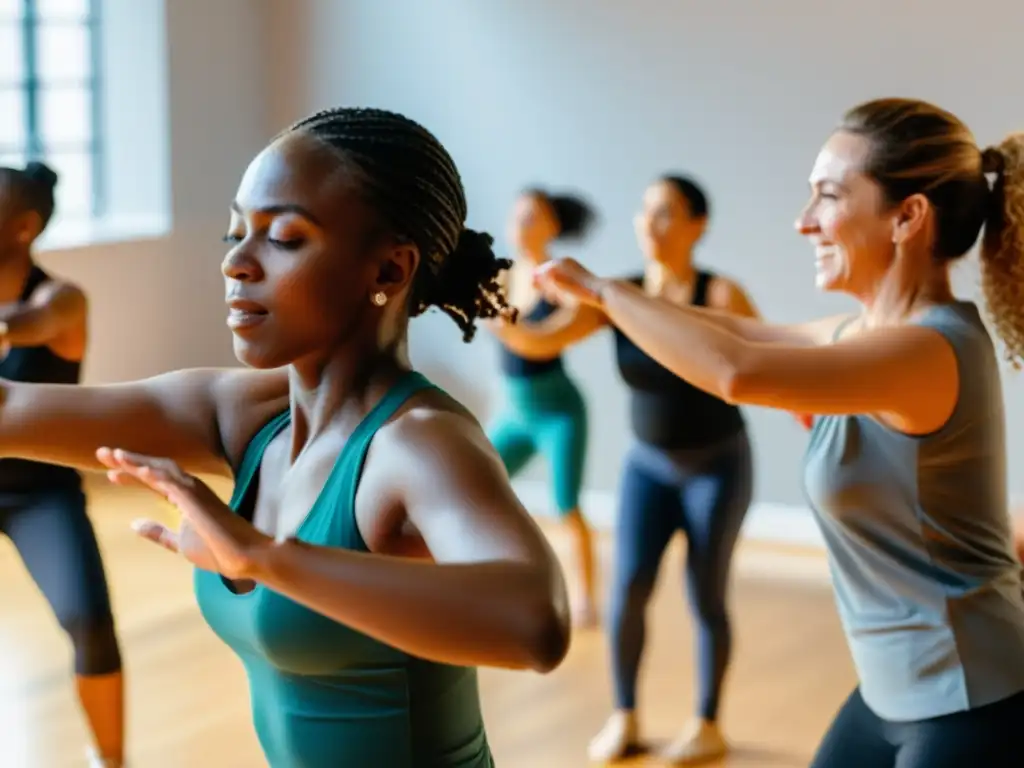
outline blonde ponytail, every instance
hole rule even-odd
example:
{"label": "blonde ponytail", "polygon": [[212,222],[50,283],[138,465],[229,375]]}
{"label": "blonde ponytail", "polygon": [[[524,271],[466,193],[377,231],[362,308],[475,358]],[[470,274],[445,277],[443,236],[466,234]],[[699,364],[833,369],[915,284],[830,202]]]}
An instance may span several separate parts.
{"label": "blonde ponytail", "polygon": [[990,208],[981,245],[981,281],[989,316],[996,332],[1004,344],[1007,359],[1017,371],[1024,367],[1024,133],[1013,133],[996,146],[986,149],[982,154],[982,171],[995,177],[990,200]]}

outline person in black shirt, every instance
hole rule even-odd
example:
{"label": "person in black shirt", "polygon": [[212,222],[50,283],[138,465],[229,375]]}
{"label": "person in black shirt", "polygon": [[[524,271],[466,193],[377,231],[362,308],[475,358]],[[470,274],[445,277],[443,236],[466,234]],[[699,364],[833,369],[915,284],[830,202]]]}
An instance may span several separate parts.
{"label": "person in black shirt", "polygon": [[[612,325],[618,370],[629,388],[633,445],[625,458],[615,536],[615,564],[610,607],[609,631],[614,683],[615,711],[590,745],[590,760],[604,762],[624,757],[639,741],[635,694],[645,635],[645,612],[665,549],[678,530],[687,537],[686,583],[697,631],[698,695],[696,716],[665,752],[669,761],[708,760],[726,753],[727,746],[718,726],[721,692],[731,653],[731,632],[726,595],[732,553],[752,497],[752,462],[746,424],[738,408],[687,383],[649,357]],[[668,174],[648,186],[636,222],[638,241],[646,257],[645,270],[628,278],[647,293],[677,304],[702,306],[753,318],[757,313],[746,293],[732,280],[695,266],[692,253],[705,232],[709,214],[708,196],[694,180]],[[543,333],[529,327],[507,326],[504,343],[523,352],[554,354],[609,325],[607,318],[594,307],[579,305],[571,320]]]}

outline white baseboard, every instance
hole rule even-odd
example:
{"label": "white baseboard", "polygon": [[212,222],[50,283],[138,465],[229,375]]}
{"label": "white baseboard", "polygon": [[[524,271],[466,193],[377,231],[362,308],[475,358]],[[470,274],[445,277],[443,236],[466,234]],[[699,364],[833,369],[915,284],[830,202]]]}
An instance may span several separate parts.
{"label": "white baseboard", "polygon": [[[753,504],[747,515],[742,532],[742,537],[747,540],[819,549],[824,549],[824,542],[810,511],[804,506],[759,502]],[[581,505],[584,515],[597,530],[608,530],[613,528],[616,513],[617,501],[615,493],[610,491],[587,490],[582,494]],[[524,480],[513,483],[521,501],[532,513],[541,516],[551,516],[554,512],[549,486],[545,482]]]}

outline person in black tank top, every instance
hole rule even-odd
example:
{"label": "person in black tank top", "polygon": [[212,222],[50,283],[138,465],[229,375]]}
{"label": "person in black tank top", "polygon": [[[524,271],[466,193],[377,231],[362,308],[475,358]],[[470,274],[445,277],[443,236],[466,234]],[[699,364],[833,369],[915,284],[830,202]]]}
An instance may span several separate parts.
{"label": "person in black tank top", "polygon": [[[627,336],[614,327],[616,358],[622,379],[630,387],[630,404],[631,424],[635,436],[648,445],[667,450],[705,447],[720,442],[744,430],[744,421],[739,408],[701,390],[675,375],[645,353]],[[694,276],[691,305],[705,308],[708,304],[708,289],[715,277],[710,271],[698,270]],[[642,288],[644,284],[644,275],[628,277],[629,282]]]}
{"label": "person in black tank top", "polygon": [[505,279],[511,303],[521,311],[515,325],[492,321],[487,325],[502,344],[500,351],[504,404],[488,426],[487,434],[501,457],[511,478],[519,474],[538,452],[547,462],[555,509],[568,530],[578,573],[574,615],[577,626],[589,627],[598,623],[594,581],[594,557],[591,530],[580,510],[579,500],[584,478],[587,444],[587,413],[581,392],[565,370],[561,353],[535,355],[517,351],[514,338],[521,327],[528,331],[565,322],[572,317],[572,307],[561,308],[549,301],[532,286],[532,268],[548,259],[548,249],[552,242],[582,239],[589,231],[594,215],[587,203],[575,196],[553,194],[533,187],[519,195],[509,226],[509,238],[518,255]]}
{"label": "person in black tank top", "polygon": [[[665,751],[669,761],[710,759],[725,752],[726,745],[717,724],[722,687],[731,653],[731,630],[725,599],[731,556],[753,492],[750,447],[744,421],[738,408],[691,386],[644,353],[592,306],[579,306],[572,325],[533,340],[535,349],[564,347],[610,325],[619,372],[628,387],[634,443],[624,461],[615,538],[615,562],[608,622],[616,710],[589,746],[590,759],[598,763],[619,759],[639,742],[636,689],[644,641],[644,616],[664,551],[675,533],[681,530],[687,542],[686,583],[697,634],[698,685],[696,715]],[[638,239],[647,259],[645,271],[627,280],[674,304],[710,306],[736,315],[757,315],[744,291],[731,281],[693,266],[691,253],[703,235],[709,214],[706,195],[694,181],[680,176],[664,176],[646,190],[643,210],[636,220]]]}
{"label": "person in black tank top", "polygon": [[[94,766],[119,766],[123,759],[123,688],[120,654],[100,550],[87,512],[81,477],[74,468],[16,458],[0,458],[0,531],[10,539],[73,645],[77,689],[95,741]],[[54,207],[55,172],[39,162],[22,169],[0,168],[0,296],[0,380],[45,384],[78,384],[86,339],[86,300],[79,288],[53,279],[31,259],[32,245],[50,220]]]}

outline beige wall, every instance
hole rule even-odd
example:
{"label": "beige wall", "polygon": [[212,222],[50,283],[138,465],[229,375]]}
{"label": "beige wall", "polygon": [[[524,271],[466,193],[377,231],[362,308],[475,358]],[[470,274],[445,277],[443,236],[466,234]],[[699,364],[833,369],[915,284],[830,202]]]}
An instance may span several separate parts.
{"label": "beige wall", "polygon": [[[166,3],[149,0],[119,0],[133,10],[166,14],[166,102],[169,117],[170,193],[173,230],[169,235],[45,252],[40,259],[45,266],[82,284],[91,298],[91,341],[85,376],[91,381],[112,381],[144,376],[181,366],[235,363],[224,319],[223,286],[219,271],[228,206],[246,162],[262,147],[269,135],[267,78],[270,62],[266,54],[266,0],[174,0]],[[134,130],[143,111],[158,108],[152,93],[112,92],[107,98],[121,100],[111,140],[137,142],[140,155],[145,156],[150,147],[145,133]],[[129,169],[122,171],[116,182],[135,192]],[[164,168],[147,166],[139,173],[164,173]]]}
{"label": "beige wall", "polygon": [[[844,108],[879,95],[910,95],[934,100],[961,114],[985,143],[1024,126],[1024,104],[1018,79],[1024,63],[1018,32],[1024,27],[1024,5],[1005,1],[982,5],[999,10],[966,13],[960,8],[866,0],[856,3],[720,1],[596,0],[412,3],[401,0],[298,0],[274,5],[271,50],[279,80],[275,85],[271,119],[281,124],[311,109],[339,103],[391,107],[422,120],[445,142],[461,168],[470,196],[470,223],[502,235],[506,210],[518,189],[529,182],[578,186],[593,196],[603,215],[603,224],[581,256],[603,272],[620,273],[639,264],[630,221],[645,184],[660,171],[678,169],[696,174],[710,190],[714,214],[702,261],[741,279],[768,317],[783,321],[802,320],[849,307],[848,301],[815,293],[810,248],[794,234],[792,223],[805,200],[807,175],[819,145]],[[610,339],[602,335],[570,352],[570,366],[584,386],[593,416],[588,485],[609,491],[617,484],[619,460],[629,440],[625,393],[612,364]],[[466,348],[444,317],[421,320],[412,340],[420,364],[486,415],[498,402],[494,347],[487,338]],[[757,499],[801,505],[800,461],[806,438],[786,414],[748,408],[757,448]],[[1024,380],[1007,378],[1012,465],[1024,462]],[[974,293],[976,278],[970,266],[959,278],[964,290]],[[1017,490],[1024,493],[1024,475],[1016,474]]]}
{"label": "beige wall", "polygon": [[[219,267],[227,202],[247,161],[278,128],[316,108],[339,104],[383,106],[405,111],[433,129],[453,153],[463,173],[471,203],[470,224],[502,235],[506,210],[520,186],[530,183],[579,186],[594,198],[604,219],[591,244],[579,254],[604,273],[623,272],[639,264],[630,219],[646,181],[665,169],[692,171],[707,184],[715,210],[702,261],[741,279],[770,319],[800,320],[850,306],[844,299],[814,293],[809,249],[791,230],[815,151],[843,108],[868,97],[897,94],[929,97],[962,114],[986,143],[1024,124],[1018,79],[1024,60],[1018,37],[1024,25],[1024,5],[1004,2],[998,15],[914,9],[882,0],[835,5],[801,0],[778,4],[725,0],[715,3],[597,0],[413,3],[396,0],[176,0],[167,4],[169,146],[174,229],[168,237],[45,254],[46,264],[83,282],[92,296],[94,333],[87,375],[96,382],[123,379],[185,365],[234,363],[223,321]],[[612,366],[610,340],[603,335],[570,352],[569,363],[584,388],[593,416],[589,486],[612,491],[628,436],[625,392]],[[494,348],[486,337],[464,346],[453,323],[433,314],[414,323],[413,355],[421,366],[486,417],[498,401]],[[785,414],[750,409],[757,447],[758,500],[801,504],[799,464],[806,438]],[[1024,460],[1024,381],[1006,377],[1012,467]],[[974,293],[976,278],[970,265],[959,276],[964,290]],[[1024,492],[1024,477],[1017,472],[1015,491]]]}

